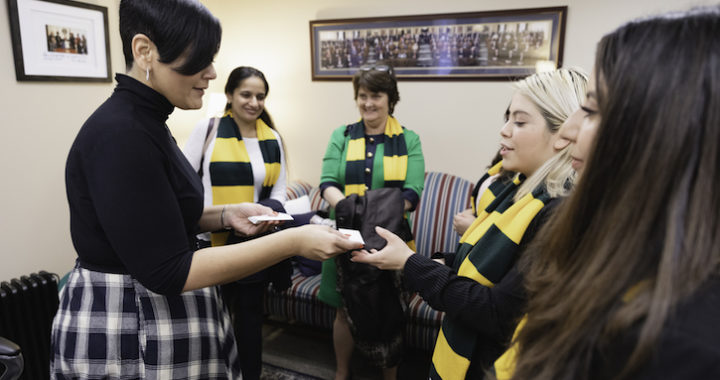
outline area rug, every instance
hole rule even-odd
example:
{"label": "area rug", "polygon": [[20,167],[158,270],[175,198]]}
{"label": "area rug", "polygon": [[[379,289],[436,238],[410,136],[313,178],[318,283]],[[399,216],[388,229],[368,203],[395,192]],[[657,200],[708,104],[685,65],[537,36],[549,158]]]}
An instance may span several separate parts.
{"label": "area rug", "polygon": [[267,363],[263,363],[261,376],[261,380],[322,380],[321,378],[305,374],[300,373],[289,369],[278,367]]}

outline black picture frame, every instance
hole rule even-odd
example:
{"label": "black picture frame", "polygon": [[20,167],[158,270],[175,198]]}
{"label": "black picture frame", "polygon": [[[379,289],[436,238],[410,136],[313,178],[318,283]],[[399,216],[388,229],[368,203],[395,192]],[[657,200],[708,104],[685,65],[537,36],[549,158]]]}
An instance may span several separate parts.
{"label": "black picture frame", "polygon": [[388,63],[393,66],[398,79],[419,80],[514,80],[534,73],[539,70],[538,65],[549,67],[561,67],[567,14],[567,6],[458,13],[387,17],[320,20],[310,21],[311,62],[312,80],[348,80],[360,66],[371,66],[379,62]]}
{"label": "black picture frame", "polygon": [[16,77],[17,81],[103,82],[111,82],[111,68],[108,26],[108,13],[106,7],[74,1],[62,0],[7,0]]}

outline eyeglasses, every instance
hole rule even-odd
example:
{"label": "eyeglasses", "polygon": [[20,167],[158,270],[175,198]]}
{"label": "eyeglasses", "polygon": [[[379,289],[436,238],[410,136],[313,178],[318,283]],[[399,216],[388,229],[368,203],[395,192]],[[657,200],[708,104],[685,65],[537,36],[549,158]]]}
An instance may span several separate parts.
{"label": "eyeglasses", "polygon": [[387,65],[364,65],[359,68],[359,70],[364,71],[370,71],[374,70],[376,71],[387,72],[391,75],[394,75],[394,71],[391,66]]}

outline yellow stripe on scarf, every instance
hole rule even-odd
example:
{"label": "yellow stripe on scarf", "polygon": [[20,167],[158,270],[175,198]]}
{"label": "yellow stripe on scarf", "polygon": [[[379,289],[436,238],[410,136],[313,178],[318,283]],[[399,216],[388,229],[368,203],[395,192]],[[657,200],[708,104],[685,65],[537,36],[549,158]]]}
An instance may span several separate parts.
{"label": "yellow stripe on scarf", "polygon": [[456,354],[452,349],[446,339],[441,328],[438,336],[433,354],[432,361],[436,371],[441,378],[445,380],[459,380],[464,379],[470,364],[470,360]]}
{"label": "yellow stripe on scarf", "polygon": [[499,173],[502,167],[502,160],[501,160],[498,162],[489,169],[487,173],[491,176],[493,176]]}
{"label": "yellow stripe on scarf", "polygon": [[[488,191],[487,190],[482,193],[479,201],[477,204],[473,201],[472,205],[474,213],[477,215],[481,214],[479,210],[484,210],[490,204],[495,200],[495,195],[491,192],[493,191]],[[478,207],[480,208],[475,208]]]}
{"label": "yellow stripe on scarf", "polygon": [[393,116],[388,116],[388,118],[386,122],[386,125],[384,134],[389,137],[399,136],[403,135],[403,132],[402,127],[395,117],[391,117]]}
{"label": "yellow stripe on scarf", "polygon": [[256,131],[257,137],[259,141],[272,140],[276,139],[274,134],[271,128],[261,119],[257,119],[256,124]]}
{"label": "yellow stripe on scarf", "polygon": [[[474,245],[501,216],[501,214],[494,212],[488,214],[487,212],[483,211],[479,217],[473,222],[461,239],[460,244],[464,243]],[[474,265],[467,256],[458,269],[458,275],[470,278],[483,285],[489,287],[495,286],[494,284],[478,271]],[[488,190],[486,193],[490,193]]]}
{"label": "yellow stripe on scarf", "polygon": [[[507,380],[511,378],[515,372],[518,352],[518,348],[517,343],[514,343],[494,362],[494,367],[497,380]],[[518,334],[524,327],[528,317],[525,315],[516,328],[512,340],[514,342]]]}
{"label": "yellow stripe on scarf", "polygon": [[350,185],[345,185],[345,195],[356,194],[360,195],[358,196],[363,196],[365,193],[365,187],[367,187],[363,184],[352,184]]}
{"label": "yellow stripe on scarf", "polygon": [[215,247],[217,246],[221,246],[225,245],[230,235],[230,234],[229,230],[228,232],[215,232],[211,234],[211,246]]}
{"label": "yellow stripe on scarf", "polygon": [[470,278],[484,286],[491,288],[494,286],[494,283],[489,280],[481,274],[469,259],[465,259],[461,265],[458,271],[458,275],[465,277]]}
{"label": "yellow stripe on scarf", "polygon": [[364,139],[354,139],[349,141],[348,146],[348,152],[346,158],[347,161],[359,161],[365,159],[365,143]]}
{"label": "yellow stripe on scarf", "polygon": [[[213,202],[215,204],[226,204],[248,202],[252,202],[254,194],[254,186],[212,186]],[[220,246],[224,245],[228,238],[230,232],[211,233],[211,246]],[[237,199],[251,199],[248,201],[237,201]]]}
{"label": "yellow stripe on scarf", "polygon": [[492,224],[497,217],[493,218],[489,218],[490,214],[487,213],[483,207],[483,211],[480,212],[478,216],[468,228],[462,236],[459,242],[460,244],[467,243],[473,245],[484,235],[487,230]]}
{"label": "yellow stripe on scarf", "polygon": [[221,138],[217,137],[215,141],[215,145],[211,157],[211,162],[251,162],[245,146],[244,141],[233,138]]}
{"label": "yellow stripe on scarf", "polygon": [[[481,211],[479,210],[484,210],[495,200],[495,196],[492,192],[486,189],[482,194],[477,194],[481,197],[477,203],[473,197],[471,205],[475,215],[480,215]],[[489,169],[487,173],[488,178],[498,174],[502,167],[502,160],[501,160]]]}
{"label": "yellow stripe on scarf", "polygon": [[395,155],[391,157],[389,156],[383,156],[384,174],[384,180],[389,181],[404,181],[406,176],[407,170],[407,161],[408,157],[406,155],[400,156]]}
{"label": "yellow stripe on scarf", "polygon": [[254,186],[212,186],[213,203],[219,205],[235,203],[252,202],[254,195]]}
{"label": "yellow stripe on scarf", "polygon": [[272,187],[276,183],[278,178],[281,171],[281,163],[264,163],[265,168],[266,172],[266,175],[263,182],[263,187]]}
{"label": "yellow stripe on scarf", "polygon": [[516,244],[520,244],[523,236],[528,226],[535,216],[545,205],[542,201],[534,198],[532,193],[528,193],[514,204],[499,217],[495,224],[502,232]]}
{"label": "yellow stripe on scarf", "polygon": [[[281,162],[275,162],[271,163],[265,162],[264,164],[266,172],[263,184],[264,187],[272,187],[277,181],[280,175],[281,169]],[[256,132],[259,142],[270,140],[276,140],[275,134],[274,134],[272,129],[261,119],[257,119],[256,124]]]}
{"label": "yellow stripe on scarf", "polygon": [[[405,181],[407,173],[407,160],[408,158],[406,154],[400,156],[395,154],[391,156],[386,155],[383,157],[384,177],[384,181]],[[385,128],[385,135],[389,138],[403,138],[403,132],[402,127],[395,117],[389,116]]]}

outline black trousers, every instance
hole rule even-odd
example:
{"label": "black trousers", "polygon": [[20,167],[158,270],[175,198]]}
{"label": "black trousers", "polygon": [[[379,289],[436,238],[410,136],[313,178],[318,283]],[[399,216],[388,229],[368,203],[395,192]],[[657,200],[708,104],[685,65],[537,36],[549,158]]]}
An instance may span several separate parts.
{"label": "black trousers", "polygon": [[231,315],[234,332],[237,342],[238,353],[242,374],[244,380],[259,380],[262,366],[262,332],[264,289],[267,284],[264,280],[259,282],[235,282],[221,286],[223,298],[227,305]]}

